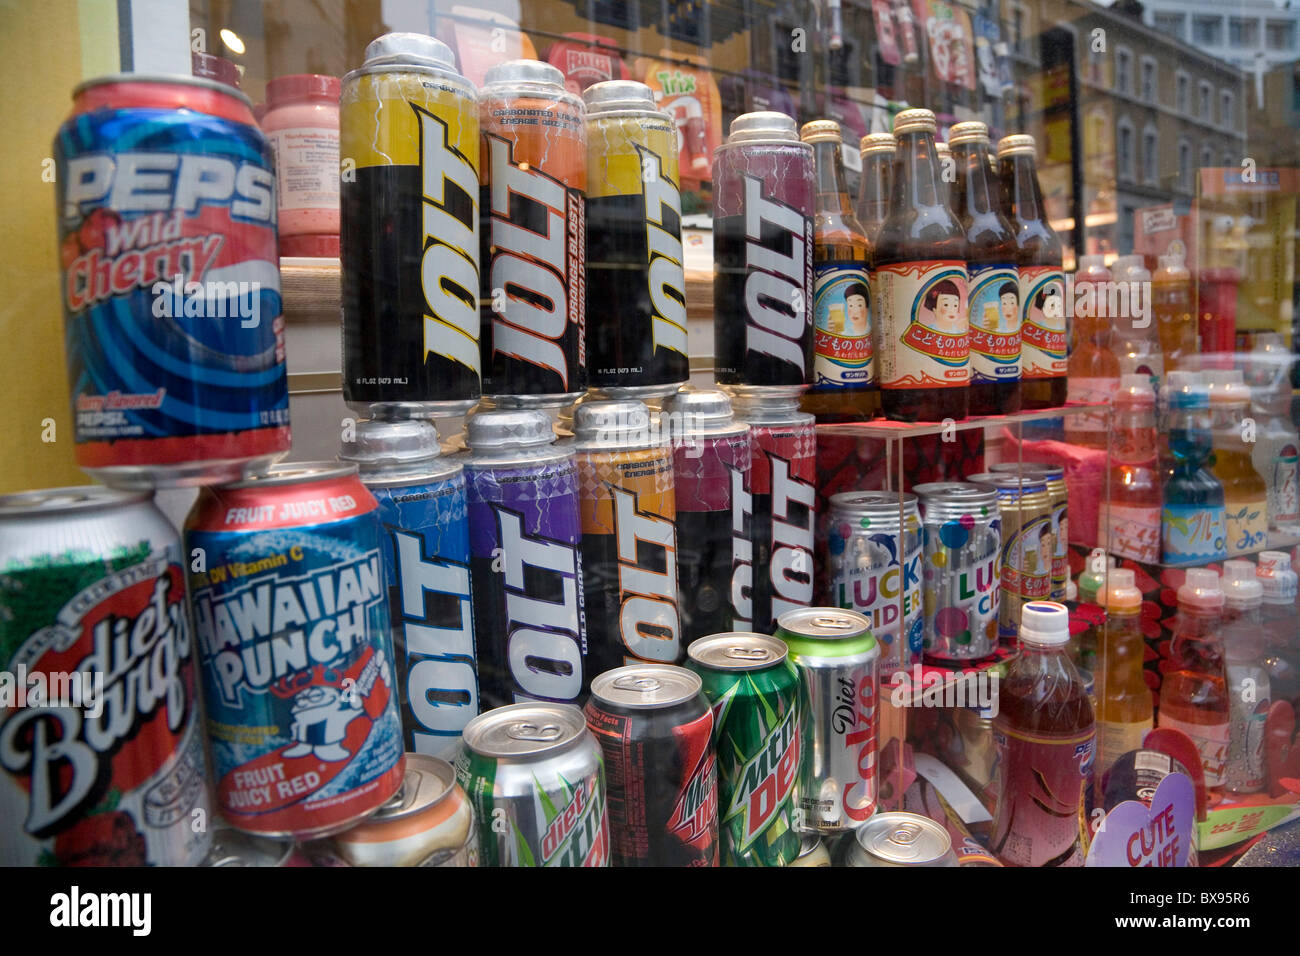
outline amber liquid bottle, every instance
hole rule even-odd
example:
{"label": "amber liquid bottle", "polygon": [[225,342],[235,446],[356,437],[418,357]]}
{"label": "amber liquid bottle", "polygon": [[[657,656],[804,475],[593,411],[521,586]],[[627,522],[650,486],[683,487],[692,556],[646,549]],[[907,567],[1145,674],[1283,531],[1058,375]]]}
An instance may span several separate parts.
{"label": "amber liquid bottle", "polygon": [[814,356],[810,391],[802,397],[801,410],[814,414],[819,423],[861,421],[876,417],[879,411],[879,391],[876,376],[871,296],[869,286],[871,247],[854,213],[843,171],[840,125],[827,119],[804,124],[800,138],[813,147],[817,186],[814,219]]}
{"label": "amber liquid bottle", "polygon": [[1017,257],[1018,249],[1011,226],[1001,211],[996,181],[990,174],[990,152],[987,126],[980,122],[957,123],[948,132],[957,172],[950,203],[964,230],[967,243],[971,378],[968,409],[971,415],[1009,414],[1021,410],[1020,358],[1021,346]]}
{"label": "amber liquid bottle", "polygon": [[891,190],[892,170],[896,149],[896,139],[891,133],[875,133],[863,136],[860,142],[862,169],[856,213],[865,235],[874,248],[881,228],[888,216]]}
{"label": "amber liquid bottle", "polygon": [[1067,396],[1067,360],[1064,283],[1061,242],[1047,221],[1035,164],[1035,145],[1032,135],[1014,135],[1003,138],[998,144],[999,174],[1003,209],[1017,237],[1022,347],[1021,356],[1022,407],[1030,410],[1064,406]]}
{"label": "amber liquid bottle", "polygon": [[910,422],[966,418],[969,374],[969,348],[967,302],[966,244],[962,227],[942,198],[934,140],[936,121],[930,110],[910,109],[896,115],[894,130],[898,143],[894,165],[890,210],[876,244],[872,279],[878,332],[877,351],[883,412],[889,419]]}

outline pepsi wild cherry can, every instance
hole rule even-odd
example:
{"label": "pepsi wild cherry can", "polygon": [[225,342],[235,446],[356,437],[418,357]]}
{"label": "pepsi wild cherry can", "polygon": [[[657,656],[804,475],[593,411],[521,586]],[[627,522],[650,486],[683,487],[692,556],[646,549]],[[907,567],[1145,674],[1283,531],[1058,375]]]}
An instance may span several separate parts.
{"label": "pepsi wild cherry can", "polygon": [[813,278],[814,244],[813,219],[816,185],[812,146],[801,142],[794,119],[780,112],[757,112],[741,115],[732,122],[729,140],[717,150],[713,175],[713,207],[715,266],[714,299],[714,347],[717,382],[726,385],[763,386],[806,386],[811,379],[814,341]]}

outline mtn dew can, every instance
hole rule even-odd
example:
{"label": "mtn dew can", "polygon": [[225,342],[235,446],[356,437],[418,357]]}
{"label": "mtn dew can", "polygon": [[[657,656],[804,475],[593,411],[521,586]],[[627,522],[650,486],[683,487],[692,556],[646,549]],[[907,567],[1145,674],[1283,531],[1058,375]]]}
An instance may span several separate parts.
{"label": "mtn dew can", "polygon": [[688,666],[701,675],[703,690],[713,709],[717,758],[721,862],[723,866],[789,866],[800,856],[802,840],[796,825],[798,816],[801,745],[800,677],[787,656],[786,644],[774,637],[748,632],[734,632],[704,637],[690,644]]}
{"label": "mtn dew can", "polygon": [[478,833],[481,866],[530,867],[609,866],[610,844],[603,755],[580,710],[568,704],[528,702],[503,706],[474,717],[463,730],[465,748],[457,763],[457,777],[473,805]]}

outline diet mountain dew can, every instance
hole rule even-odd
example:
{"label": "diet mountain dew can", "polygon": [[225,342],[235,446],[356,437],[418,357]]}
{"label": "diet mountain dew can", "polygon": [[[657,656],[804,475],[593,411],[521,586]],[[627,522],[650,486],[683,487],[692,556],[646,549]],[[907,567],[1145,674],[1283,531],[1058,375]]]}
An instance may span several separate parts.
{"label": "diet mountain dew can", "polygon": [[690,644],[688,666],[701,675],[704,693],[713,708],[718,768],[721,863],[725,866],[788,866],[800,856],[801,837],[795,825],[799,800],[798,783],[802,745],[799,677],[782,642],[773,637],[744,631],[704,637]]}
{"label": "diet mountain dew can", "polygon": [[471,719],[463,734],[465,749],[457,763],[457,777],[473,805],[478,833],[481,866],[563,867],[609,865],[610,845],[603,755],[580,710],[568,704],[527,702],[497,708]]}

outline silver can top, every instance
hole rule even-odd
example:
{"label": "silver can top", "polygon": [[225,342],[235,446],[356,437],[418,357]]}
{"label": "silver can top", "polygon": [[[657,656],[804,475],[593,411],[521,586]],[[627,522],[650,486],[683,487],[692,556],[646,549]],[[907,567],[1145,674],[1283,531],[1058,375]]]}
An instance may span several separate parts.
{"label": "silver can top", "polygon": [[733,412],[737,419],[752,424],[814,423],[814,416],[799,410],[800,398],[807,386],[733,386],[728,388],[731,395]]}
{"label": "silver can top", "polygon": [[621,111],[649,111],[663,113],[657,106],[653,92],[649,86],[641,82],[626,80],[610,80],[595,83],[587,87],[582,96],[589,117],[597,114]]}
{"label": "silver can top", "polygon": [[777,638],[753,632],[731,632],[699,638],[688,646],[688,656],[699,664],[715,670],[744,671],[763,669],[778,664],[788,656],[787,646]]}
{"label": "silver can top", "polygon": [[852,639],[868,633],[871,627],[870,621],[865,615],[852,610],[824,607],[805,607],[785,612],[778,617],[777,624],[780,629],[794,636],[826,640]]}
{"label": "silver can top", "polygon": [[992,472],[986,472],[966,476],[967,482],[990,486],[997,489],[1000,494],[1023,494],[1046,493],[1047,487],[1045,479],[1033,476]]}
{"label": "silver can top", "polygon": [[747,427],[736,422],[729,396],[720,389],[682,389],[664,399],[661,415],[661,422],[672,437],[709,432],[734,431],[739,434]]}
{"label": "silver can top", "polygon": [[484,78],[483,91],[494,85],[512,85],[525,84],[557,87],[564,92],[564,75],[559,69],[545,62],[529,59],[517,59],[496,64],[487,71]]}
{"label": "silver can top", "polygon": [[803,145],[810,150],[812,148],[800,143],[798,128],[795,119],[786,114],[774,111],[755,111],[738,116],[731,122],[728,143],[763,141],[786,141]]}
{"label": "silver can top", "polygon": [[280,840],[246,834],[225,826],[214,828],[211,847],[200,865],[208,867],[276,867],[284,865],[294,849],[294,842],[290,840]]}
{"label": "silver can top", "polygon": [[685,668],[669,665],[634,664],[620,667],[604,672],[592,680],[591,695],[602,703],[622,708],[651,710],[668,708],[693,699],[700,693],[703,684],[699,675]]}
{"label": "silver can top", "polygon": [[1002,462],[989,467],[989,472],[997,474],[1008,474],[1012,475],[1023,474],[1026,478],[1039,479],[1052,482],[1064,480],[1065,470],[1063,466],[1032,462],[1027,462],[1020,464],[1013,462]]}
{"label": "silver can top", "polygon": [[430,419],[407,419],[398,421],[364,420],[356,422],[352,437],[343,439],[339,456],[341,460],[357,463],[363,474],[377,466],[410,464],[430,462],[441,455],[439,436],[436,426]]}
{"label": "silver can top", "polygon": [[914,486],[914,492],[918,498],[925,517],[946,518],[959,518],[967,514],[984,516],[996,512],[997,502],[997,492],[989,487],[967,482],[933,482]]}
{"label": "silver can top", "polygon": [[856,837],[859,846],[879,863],[898,866],[938,866],[951,865],[951,840],[946,830],[936,821],[918,814],[902,811],[893,811],[876,814],[857,830]]}
{"label": "silver can top", "polygon": [[402,783],[397,792],[371,816],[356,827],[337,838],[345,842],[353,835],[365,834],[369,831],[419,814],[442,801],[456,786],[455,768],[444,760],[426,754],[406,753],[405,758],[405,771]]}
{"label": "silver can top", "polygon": [[657,427],[653,427],[650,411],[644,403],[634,400],[602,400],[586,402],[575,407],[574,416],[574,432],[577,445],[581,447],[641,448],[654,446],[662,443]]}
{"label": "silver can top", "polygon": [[28,491],[0,496],[0,518],[31,518],[44,519],[52,515],[110,509],[152,500],[152,492],[129,492],[94,485]]}
{"label": "silver can top", "polygon": [[356,464],[349,462],[298,462],[276,464],[265,474],[248,477],[219,486],[223,488],[240,489],[289,486],[318,481],[342,478],[358,474],[359,470]]}
{"label": "silver can top", "polygon": [[910,493],[900,493],[888,491],[868,491],[839,492],[830,497],[831,508],[835,512],[845,516],[864,517],[886,521],[892,517],[893,523],[897,524],[901,497],[903,512],[908,515],[919,515],[917,495]]}
{"label": "silver can top", "polygon": [[476,452],[539,447],[553,443],[556,437],[549,417],[546,412],[536,409],[491,409],[478,412],[466,421],[466,444],[472,452]]}
{"label": "silver can top", "polygon": [[455,58],[450,48],[440,40],[428,35],[410,32],[395,32],[380,36],[367,45],[362,70],[382,66],[400,66],[429,67],[455,71]]}
{"label": "silver can top", "polygon": [[464,743],[473,753],[492,758],[530,757],[559,751],[567,748],[588,732],[583,713],[574,706],[556,703],[526,702],[499,707],[481,714],[470,720],[463,732]]}

